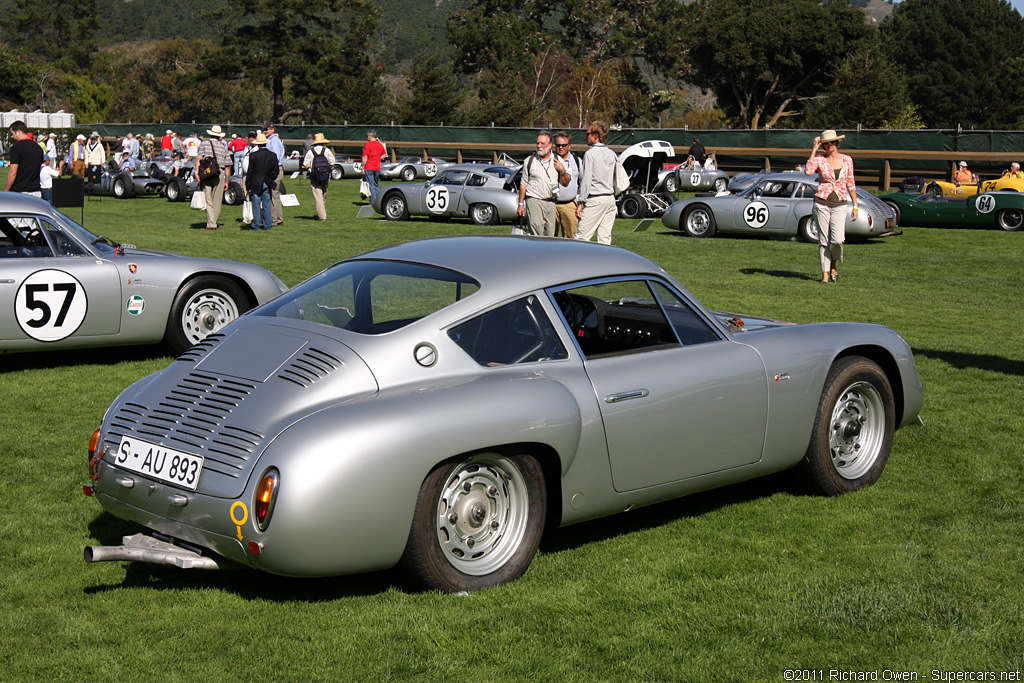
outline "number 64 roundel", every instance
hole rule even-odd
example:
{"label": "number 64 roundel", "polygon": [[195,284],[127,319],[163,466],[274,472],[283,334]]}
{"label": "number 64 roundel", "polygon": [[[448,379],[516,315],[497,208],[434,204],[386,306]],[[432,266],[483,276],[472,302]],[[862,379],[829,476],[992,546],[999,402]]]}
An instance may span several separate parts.
{"label": "number 64 roundel", "polygon": [[76,278],[64,271],[48,269],[38,271],[27,277],[20,286],[16,295],[15,313],[19,326],[29,336],[37,340],[47,342],[58,341],[71,335],[80,327],[86,316],[87,304],[84,288]]}

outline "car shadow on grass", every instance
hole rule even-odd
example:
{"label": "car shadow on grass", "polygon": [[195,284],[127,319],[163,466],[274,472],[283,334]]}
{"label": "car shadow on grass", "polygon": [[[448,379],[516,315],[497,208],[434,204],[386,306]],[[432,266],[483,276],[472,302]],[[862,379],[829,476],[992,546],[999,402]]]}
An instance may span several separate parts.
{"label": "car shadow on grass", "polygon": [[1024,376],[1024,362],[990,354],[975,354],[933,349],[911,348],[914,355],[942,361],[958,369],[979,369],[1014,376]]}
{"label": "car shadow on grass", "polygon": [[154,360],[160,358],[167,358],[169,364],[173,359],[161,345],[146,345],[127,347],[106,347],[83,349],[60,350],[10,354],[2,354],[3,362],[0,366],[0,374],[10,372],[35,369],[47,369],[78,365],[113,365],[125,362]]}

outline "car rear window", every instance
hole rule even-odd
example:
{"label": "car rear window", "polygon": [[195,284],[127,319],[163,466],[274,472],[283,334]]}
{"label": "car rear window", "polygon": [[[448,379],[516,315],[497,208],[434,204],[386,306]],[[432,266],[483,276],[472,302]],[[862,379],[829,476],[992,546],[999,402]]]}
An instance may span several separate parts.
{"label": "car rear window", "polygon": [[368,259],[344,262],[330,268],[296,287],[252,314],[259,316],[302,319],[367,335],[384,334],[404,327],[478,291],[479,283],[463,274],[427,265]]}

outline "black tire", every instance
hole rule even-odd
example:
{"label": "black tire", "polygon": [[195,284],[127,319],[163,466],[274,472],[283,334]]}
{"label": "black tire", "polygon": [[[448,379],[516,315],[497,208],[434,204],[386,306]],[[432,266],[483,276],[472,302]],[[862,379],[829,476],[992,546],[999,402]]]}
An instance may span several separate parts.
{"label": "black tire", "polygon": [[396,190],[385,195],[381,202],[381,206],[382,212],[388,220],[408,220],[409,216],[408,205],[404,196],[401,192]]}
{"label": "black tire", "polygon": [[641,195],[634,193],[627,193],[622,196],[618,203],[618,212],[620,217],[626,219],[635,219],[644,217],[648,211],[648,205],[645,199]]}
{"label": "black tire", "polygon": [[943,192],[941,186],[935,183],[931,183],[927,188],[927,192],[932,194],[938,197],[943,197]]}
{"label": "black tire", "polygon": [[416,503],[408,541],[399,566],[409,581],[422,588],[450,592],[470,591],[503,584],[517,579],[526,571],[534,556],[542,535],[546,516],[546,488],[541,466],[534,456],[484,452],[458,462],[448,462],[434,468],[422,483]]}
{"label": "black tire", "polygon": [[895,216],[893,228],[899,226],[901,222],[901,210],[899,206],[894,202],[890,200],[883,200],[886,205],[894,212]]}
{"label": "black tire", "polygon": [[877,364],[862,356],[848,356],[833,363],[826,379],[820,400],[809,445],[801,465],[811,487],[817,493],[830,496],[857,490],[873,484],[879,479],[889,457],[895,428],[895,402],[889,381]]}
{"label": "black tire", "polygon": [[224,204],[233,206],[242,204],[246,195],[241,184],[237,181],[230,181],[227,189],[224,194],[223,199]]}
{"label": "black tire", "polygon": [[716,231],[716,224],[712,210],[706,204],[697,204],[687,208],[683,215],[682,222],[682,228],[687,235],[693,237],[711,237],[715,235]]}
{"label": "black tire", "polygon": [[253,306],[239,285],[225,276],[209,275],[197,277],[187,282],[179,289],[171,306],[163,342],[173,355],[180,355],[210,334],[219,331]]}
{"label": "black tire", "polygon": [[344,172],[341,166],[333,166],[331,172],[331,180],[341,180],[344,176]]}
{"label": "black tire", "polygon": [[184,179],[177,176],[169,178],[165,186],[165,194],[169,202],[181,202],[185,201],[186,189],[186,185]]}
{"label": "black tire", "polygon": [[412,182],[416,177],[416,173],[415,168],[410,166],[406,166],[401,170],[400,175],[401,179],[406,182]]}
{"label": "black tire", "polygon": [[154,163],[152,163],[149,168],[148,173],[151,176],[155,176],[160,169],[158,165]]}
{"label": "black tire", "polygon": [[674,193],[678,191],[679,185],[678,180],[673,172],[665,178],[663,186],[665,191],[670,193]]}
{"label": "black tire", "polygon": [[471,222],[475,225],[488,226],[498,224],[498,214],[497,210],[492,204],[486,203],[476,203],[471,206],[469,210],[469,215]]}
{"label": "black tire", "polygon": [[714,192],[717,194],[728,191],[728,183],[727,179],[723,178],[718,178],[714,181],[713,188]]}
{"label": "black tire", "polygon": [[116,198],[123,199],[127,199],[135,196],[134,185],[131,174],[127,172],[123,172],[114,179],[112,187],[113,194]]}
{"label": "black tire", "polygon": [[800,240],[804,242],[817,244],[819,241],[817,223],[813,216],[807,216],[800,220],[798,227],[798,236]]}
{"label": "black tire", "polygon": [[996,215],[997,223],[1001,229],[1008,231],[1020,231],[1024,225],[1024,213],[1021,209],[1011,208],[1002,210]]}

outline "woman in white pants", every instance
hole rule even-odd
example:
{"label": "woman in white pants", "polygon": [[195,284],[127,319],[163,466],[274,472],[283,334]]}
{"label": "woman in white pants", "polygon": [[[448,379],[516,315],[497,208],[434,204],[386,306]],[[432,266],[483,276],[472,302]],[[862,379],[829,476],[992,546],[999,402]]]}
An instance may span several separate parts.
{"label": "woman in white pants", "polygon": [[[807,176],[818,172],[818,187],[815,193],[814,206],[814,216],[817,223],[819,240],[819,256],[823,283],[838,281],[837,264],[843,261],[843,247],[847,210],[847,199],[852,200],[852,219],[857,220],[859,211],[852,158],[839,152],[839,143],[846,137],[837,135],[835,130],[827,130],[814,139],[811,154],[805,169]],[[819,148],[823,149],[825,155],[817,156]]]}

